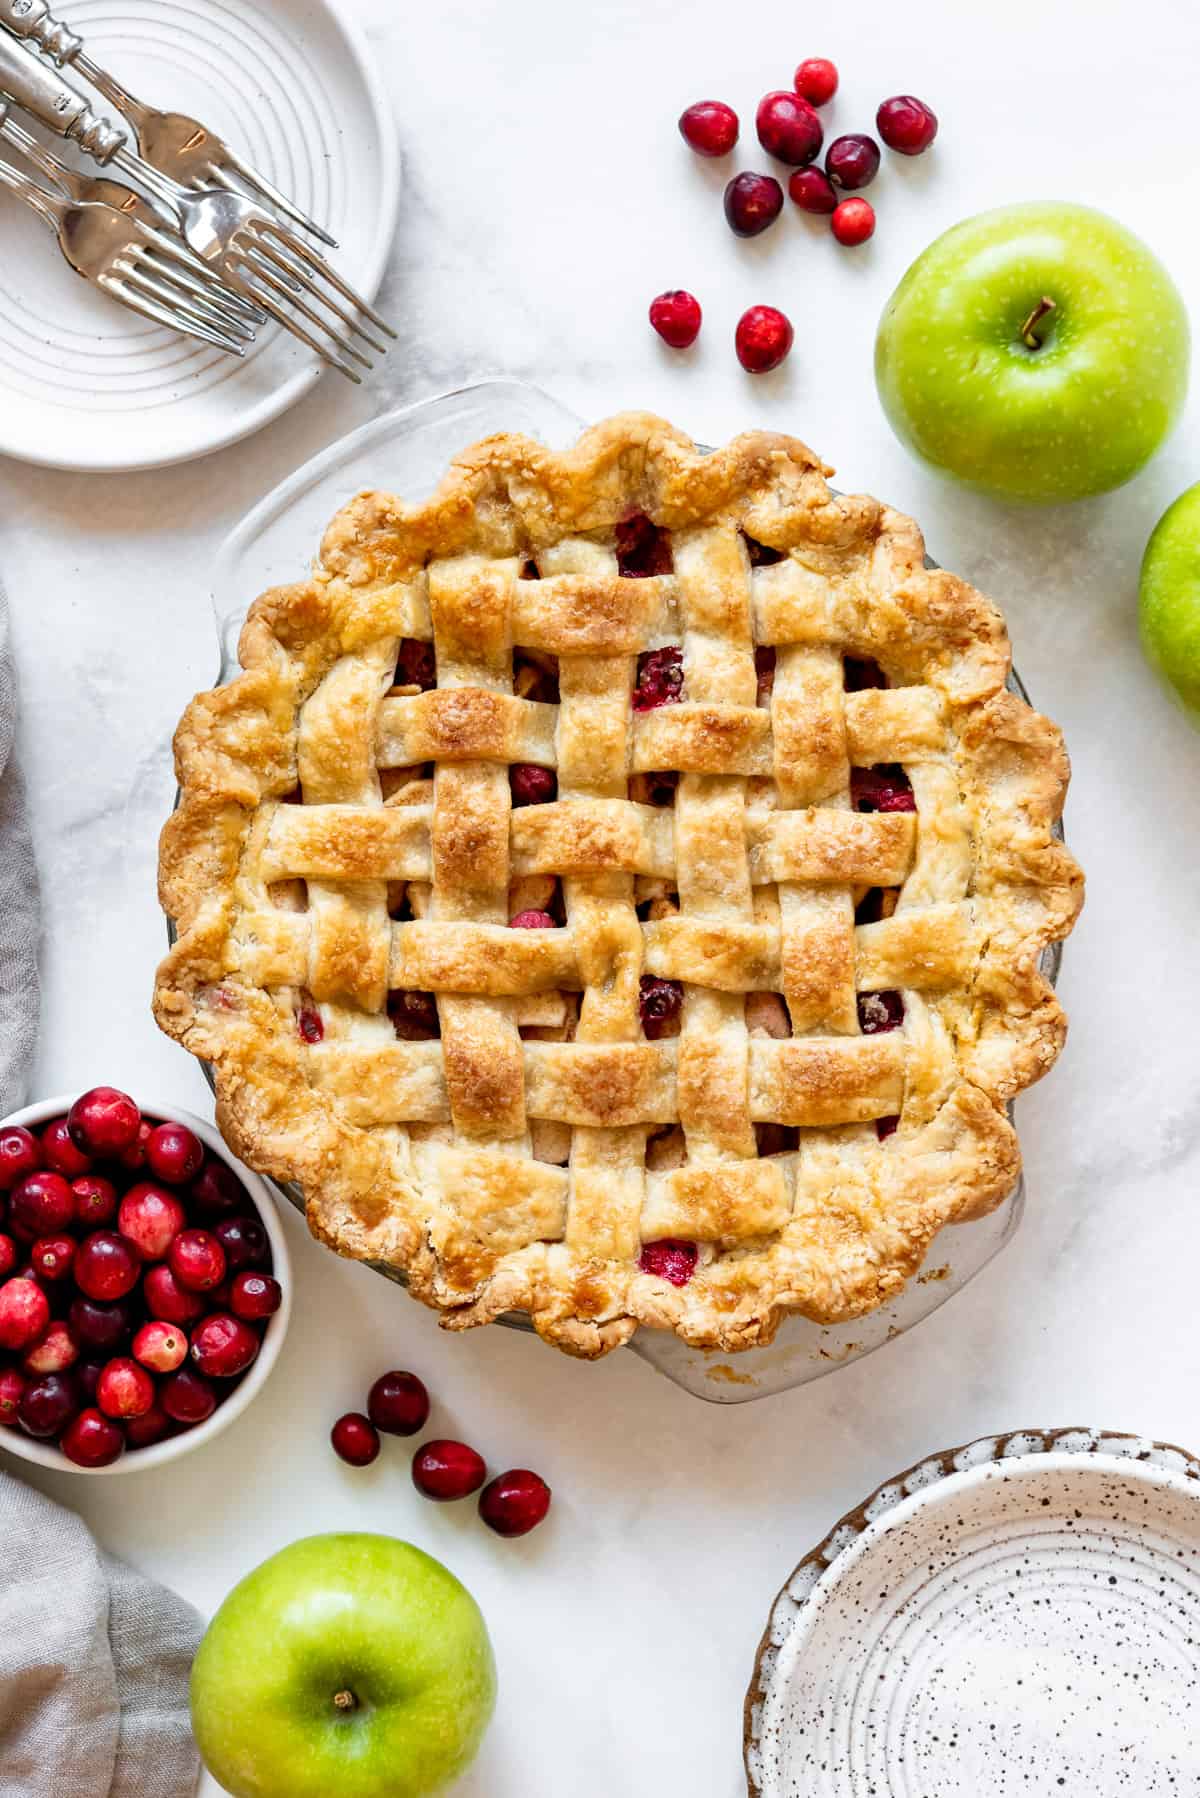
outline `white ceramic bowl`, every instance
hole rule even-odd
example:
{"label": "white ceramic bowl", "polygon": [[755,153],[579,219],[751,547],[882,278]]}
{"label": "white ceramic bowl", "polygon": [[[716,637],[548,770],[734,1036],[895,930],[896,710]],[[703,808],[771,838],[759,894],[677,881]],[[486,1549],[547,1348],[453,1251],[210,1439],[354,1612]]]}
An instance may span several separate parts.
{"label": "white ceramic bowl", "polygon": [[[78,1475],[113,1476],[152,1468],[177,1459],[207,1444],[247,1410],[266,1382],[280,1352],[289,1322],[292,1290],[290,1261],[286,1241],[266,1182],[234,1159],[214,1126],[176,1104],[134,1095],[146,1118],[184,1123],[199,1137],[208,1152],[227,1164],[242,1183],[268,1234],[275,1276],[283,1293],[281,1307],[268,1321],[258,1356],[232,1394],[203,1424],[145,1448],[128,1450],[111,1465],[87,1469],[72,1462],[55,1445],[28,1437],[20,1429],[0,1428],[0,1450],[47,1468]],[[68,1111],[78,1094],[72,1092],[30,1105],[0,1121],[0,1128],[18,1124],[34,1130]]]}

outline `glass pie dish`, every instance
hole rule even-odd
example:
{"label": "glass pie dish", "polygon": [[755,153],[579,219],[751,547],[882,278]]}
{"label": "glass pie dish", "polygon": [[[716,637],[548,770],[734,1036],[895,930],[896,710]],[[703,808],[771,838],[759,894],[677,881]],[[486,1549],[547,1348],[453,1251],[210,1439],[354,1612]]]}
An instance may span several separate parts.
{"label": "glass pie dish", "polygon": [[[409,502],[429,495],[454,454],[476,440],[501,431],[519,431],[563,447],[577,435],[583,422],[547,395],[524,384],[497,379],[384,416],[321,453],[256,506],[221,547],[214,568],[213,602],[221,651],[220,681],[228,681],[237,670],[237,641],[248,604],[264,589],[296,579],[300,547],[318,542],[328,518],[364,487],[401,492]],[[713,1402],[740,1402],[799,1384],[879,1346],[939,1306],[994,1255],[1017,1224],[1024,1196],[1020,1183],[990,1216],[943,1233],[931,1247],[926,1270],[892,1304],[843,1326],[823,1327],[796,1315],[787,1320],[771,1347],[744,1352],[735,1358],[691,1348],[673,1335],[642,1329],[633,1340],[634,1351],[686,1389]],[[1042,970],[1053,979],[1057,954],[1045,958]],[[299,1193],[285,1194],[299,1205]]]}

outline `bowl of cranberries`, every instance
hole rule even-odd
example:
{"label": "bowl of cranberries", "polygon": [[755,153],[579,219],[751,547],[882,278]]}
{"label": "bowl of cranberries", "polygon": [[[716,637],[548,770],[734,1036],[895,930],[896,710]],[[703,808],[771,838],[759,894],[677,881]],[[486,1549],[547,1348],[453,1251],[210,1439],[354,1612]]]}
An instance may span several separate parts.
{"label": "bowl of cranberries", "polygon": [[265,1382],[282,1346],[290,1309],[290,1272],[285,1240],[264,1181],[232,1160],[215,1128],[178,1107],[140,1106],[125,1093],[103,1086],[28,1107],[0,1123],[0,1449],[59,1470],[111,1474],[158,1465],[208,1441],[244,1411]]}

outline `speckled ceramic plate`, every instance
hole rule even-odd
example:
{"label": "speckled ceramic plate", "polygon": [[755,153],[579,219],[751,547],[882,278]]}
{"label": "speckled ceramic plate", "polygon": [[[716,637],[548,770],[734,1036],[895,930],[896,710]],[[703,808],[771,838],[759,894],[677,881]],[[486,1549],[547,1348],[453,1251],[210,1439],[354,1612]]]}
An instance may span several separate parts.
{"label": "speckled ceramic plate", "polygon": [[995,1437],[933,1457],[880,1488],[801,1563],[775,1602],[746,1702],[746,1765],[751,1798],[1123,1798],[1200,1792],[1200,1461],[1179,1449],[1124,1435],[1073,1429]]}

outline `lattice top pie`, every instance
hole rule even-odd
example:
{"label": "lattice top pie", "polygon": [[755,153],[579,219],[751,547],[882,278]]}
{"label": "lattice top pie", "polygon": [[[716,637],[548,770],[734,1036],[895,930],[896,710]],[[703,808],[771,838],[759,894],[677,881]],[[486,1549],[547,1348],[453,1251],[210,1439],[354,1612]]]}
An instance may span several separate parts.
{"label": "lattice top pie", "polygon": [[839,1321],[893,1298],[942,1224],[981,1214],[1012,1190],[1020,1158],[1006,1103],[1056,1059],[1066,1022],[1037,960],[1070,929],[1081,900],[1081,873],[1053,833],[1069,771],[1058,731],[1007,689],[1009,643],[995,606],[950,573],[926,570],[917,526],[870,497],[835,498],[812,452],[787,437],[753,432],[708,455],[656,417],[633,413],[600,424],[563,455],[522,437],[492,437],[464,453],[425,505],[364,493],[333,519],[311,579],[263,595],[246,621],[239,679],[192,702],[176,736],[182,802],[162,837],[161,898],[181,934],[159,973],[155,1007],[161,1027],[215,1067],[221,1128],[252,1166],[302,1187],[313,1232],[342,1253],[402,1267],[412,1290],[456,1329],[524,1310],[545,1338],[577,1355],[602,1355],[646,1323],[725,1351],[768,1342],[786,1311]]}

